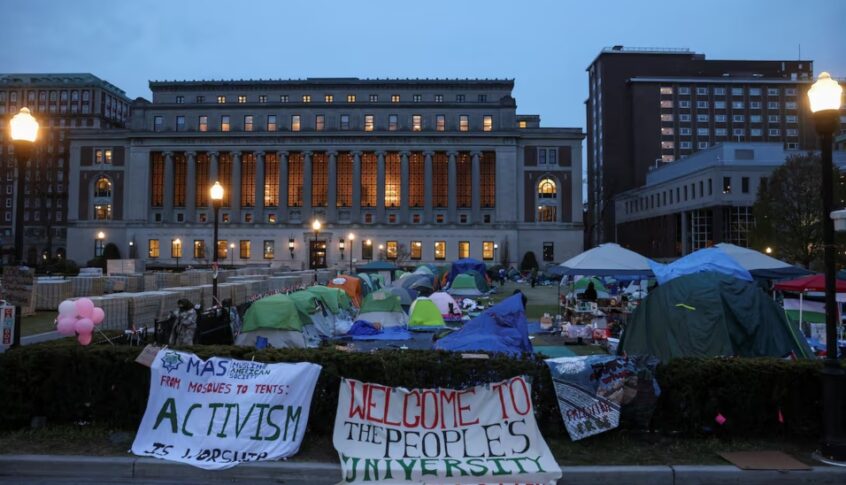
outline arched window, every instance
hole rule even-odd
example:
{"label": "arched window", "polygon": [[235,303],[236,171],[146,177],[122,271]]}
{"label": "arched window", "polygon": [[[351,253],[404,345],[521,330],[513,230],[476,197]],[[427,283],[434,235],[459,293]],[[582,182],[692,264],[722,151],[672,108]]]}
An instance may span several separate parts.
{"label": "arched window", "polygon": [[543,177],[537,185],[537,222],[557,222],[557,217],[558,200],[557,193],[558,193],[556,181],[550,177]]}
{"label": "arched window", "polygon": [[95,188],[94,197],[111,197],[112,187],[112,182],[106,177],[102,177],[95,182]]}

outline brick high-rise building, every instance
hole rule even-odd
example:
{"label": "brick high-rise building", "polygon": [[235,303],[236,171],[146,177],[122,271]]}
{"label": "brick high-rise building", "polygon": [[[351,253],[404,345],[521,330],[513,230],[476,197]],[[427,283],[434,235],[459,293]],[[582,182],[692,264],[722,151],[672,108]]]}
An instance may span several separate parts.
{"label": "brick high-rise building", "polygon": [[[9,121],[23,106],[29,108],[40,125],[39,136],[25,175],[24,258],[32,264],[40,257],[46,259],[65,256],[65,246],[67,211],[67,189],[70,131],[104,130],[124,127],[129,113],[129,101],[124,91],[91,74],[0,74],[0,195],[0,241],[2,245],[4,262],[13,251],[14,238],[15,166],[14,147],[8,133]],[[105,151],[101,156],[111,158],[111,151]]]}
{"label": "brick high-rise building", "polygon": [[589,96],[587,100],[588,210],[585,222],[587,247],[603,242],[615,240],[615,195],[644,184],[650,167],[666,164],[721,142],[781,142],[787,150],[816,148],[817,140],[807,103],[807,90],[813,81],[813,62],[806,60],[706,60],[704,55],[684,49],[637,49],[616,46],[602,50],[587,70],[589,77]]}

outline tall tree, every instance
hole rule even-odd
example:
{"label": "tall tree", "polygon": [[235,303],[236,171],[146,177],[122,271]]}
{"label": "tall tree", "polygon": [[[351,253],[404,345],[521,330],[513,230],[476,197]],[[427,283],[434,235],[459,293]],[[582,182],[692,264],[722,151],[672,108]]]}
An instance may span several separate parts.
{"label": "tall tree", "polygon": [[[808,267],[822,252],[823,247],[822,214],[822,198],[821,194],[822,176],[821,158],[816,154],[808,153],[788,157],[785,164],[774,170],[767,183],[760,186],[753,209],[755,220],[755,226],[750,235],[751,246],[758,249],[772,247],[779,258]],[[842,207],[846,198],[846,192],[843,179],[835,167],[832,179],[835,183],[835,206]]]}

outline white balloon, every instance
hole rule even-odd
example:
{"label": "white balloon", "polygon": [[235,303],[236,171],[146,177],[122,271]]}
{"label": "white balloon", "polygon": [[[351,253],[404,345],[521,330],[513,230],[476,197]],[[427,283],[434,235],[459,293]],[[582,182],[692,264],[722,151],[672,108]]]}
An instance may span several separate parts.
{"label": "white balloon", "polygon": [[70,300],[66,300],[59,304],[58,311],[60,315],[70,317],[77,317],[77,311],[75,302]]}

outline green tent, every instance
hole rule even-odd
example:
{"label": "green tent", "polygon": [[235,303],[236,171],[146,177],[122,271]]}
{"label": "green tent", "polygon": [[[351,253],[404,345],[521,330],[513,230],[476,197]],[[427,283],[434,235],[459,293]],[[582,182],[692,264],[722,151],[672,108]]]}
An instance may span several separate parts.
{"label": "green tent", "polygon": [[433,301],[428,298],[421,298],[415,300],[411,306],[410,315],[408,324],[409,328],[416,327],[424,327],[429,328],[446,326],[440,311]]}
{"label": "green tent", "polygon": [[465,273],[456,276],[453,280],[448,291],[451,295],[468,296],[482,296],[482,291],[477,286],[476,280],[473,275]]}
{"label": "green tent", "polygon": [[592,277],[584,277],[575,282],[574,287],[575,290],[581,290],[586,289],[591,281],[594,285],[594,289],[598,292],[608,292],[608,290],[602,282],[598,278]]}
{"label": "green tent", "polygon": [[676,278],[652,291],[638,307],[623,333],[619,346],[619,352],[629,355],[655,355],[665,362],[676,357],[701,356],[737,356],[748,357],[763,356],[782,357],[792,352],[799,357],[811,358],[812,354],[804,338],[789,325],[782,309],[755,284],[715,272],[705,272]]}
{"label": "green tent", "polygon": [[468,270],[467,273],[474,277],[477,289],[484,293],[490,290],[490,288],[487,282],[485,275],[475,270]]}
{"label": "green tent", "polygon": [[300,311],[296,302],[289,295],[277,294],[260,299],[251,304],[244,316],[244,324],[242,329],[244,333],[261,329],[272,329],[297,331],[302,332],[303,324],[310,321],[308,315]]}
{"label": "green tent", "polygon": [[346,292],[339,288],[331,288],[317,285],[309,287],[305,290],[319,299],[332,314],[337,314],[342,310],[349,309],[352,305],[351,301]]}
{"label": "green tent", "polygon": [[301,315],[305,315],[306,319],[302,322],[306,324],[312,323],[310,315],[316,313],[319,308],[317,304],[318,298],[313,294],[304,290],[299,290],[286,295],[292,299]]}
{"label": "green tent", "polygon": [[404,312],[401,306],[401,301],[399,297],[385,290],[379,290],[367,295],[363,301],[360,309],[360,313],[383,312],[397,312],[404,313]]}

